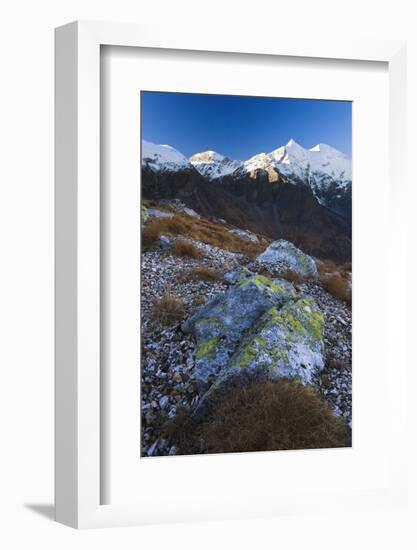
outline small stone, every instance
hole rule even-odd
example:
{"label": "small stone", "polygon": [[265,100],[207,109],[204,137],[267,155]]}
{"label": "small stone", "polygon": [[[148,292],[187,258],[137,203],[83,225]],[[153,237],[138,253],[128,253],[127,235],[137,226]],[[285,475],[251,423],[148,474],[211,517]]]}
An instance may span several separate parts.
{"label": "small stone", "polygon": [[159,403],[160,408],[163,409],[168,405],[169,401],[169,397],[167,396],[162,396],[164,397],[160,398]]}

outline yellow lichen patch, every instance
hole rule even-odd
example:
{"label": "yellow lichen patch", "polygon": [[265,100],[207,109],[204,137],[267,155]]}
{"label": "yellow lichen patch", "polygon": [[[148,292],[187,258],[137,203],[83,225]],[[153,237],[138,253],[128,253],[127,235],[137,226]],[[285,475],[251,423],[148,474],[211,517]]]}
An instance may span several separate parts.
{"label": "yellow lichen patch", "polygon": [[257,274],[252,277],[243,280],[238,283],[238,286],[242,287],[246,287],[251,284],[255,285],[260,290],[268,289],[275,293],[286,295],[290,293],[281,286],[273,282],[265,276]]}
{"label": "yellow lichen patch", "polygon": [[218,342],[218,337],[214,337],[206,341],[202,342],[201,342],[199,346],[196,355],[196,359],[200,359],[204,357],[212,357],[215,353],[217,348]]}

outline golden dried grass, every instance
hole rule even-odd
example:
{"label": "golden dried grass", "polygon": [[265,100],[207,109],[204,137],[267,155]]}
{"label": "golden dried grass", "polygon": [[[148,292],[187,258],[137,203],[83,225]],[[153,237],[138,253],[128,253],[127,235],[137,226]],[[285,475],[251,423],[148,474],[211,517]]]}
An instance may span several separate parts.
{"label": "golden dried grass", "polygon": [[206,281],[218,281],[222,279],[222,274],[215,270],[209,267],[202,266],[197,268],[189,269],[181,273],[179,277],[179,281],[201,280]]}
{"label": "golden dried grass", "polygon": [[347,429],[345,423],[340,419],[335,417],[322,399],[312,390],[300,384],[283,380],[272,382],[260,382],[236,389],[219,402],[208,418],[200,424],[195,424],[189,414],[184,410],[168,427],[168,433],[178,446],[180,454],[242,452],[345,447],[346,443]]}
{"label": "golden dried grass", "polygon": [[350,305],[352,302],[352,296],[351,275],[352,265],[350,261],[338,267],[333,261],[323,261],[323,262],[319,262],[318,267],[320,281],[324,289],[332,295]]}
{"label": "golden dried grass", "polygon": [[242,254],[253,259],[265,250],[267,243],[255,243],[245,238],[232,234],[228,231],[227,227],[222,224],[210,221],[206,219],[200,219],[182,214],[178,214],[170,218],[155,218],[148,221],[142,231],[142,246],[144,250],[149,249],[156,240],[162,235],[181,236],[205,243],[220,248]]}
{"label": "golden dried grass", "polygon": [[174,296],[170,288],[166,287],[162,297],[154,299],[150,313],[150,317],[152,321],[162,325],[168,325],[181,320],[185,317],[186,311],[181,300]]}
{"label": "golden dried grass", "polygon": [[200,249],[190,242],[182,238],[177,238],[174,242],[171,249],[173,254],[180,257],[186,257],[195,259],[199,259],[203,257],[203,253]]}

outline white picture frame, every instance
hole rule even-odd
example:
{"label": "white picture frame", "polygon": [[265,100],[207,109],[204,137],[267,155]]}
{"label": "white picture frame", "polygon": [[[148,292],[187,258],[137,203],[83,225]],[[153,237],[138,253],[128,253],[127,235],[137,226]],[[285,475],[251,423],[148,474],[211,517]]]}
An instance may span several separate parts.
{"label": "white picture frame", "polygon": [[[102,45],[214,52],[222,52],[342,60],[379,61],[388,63],[389,77],[389,96],[390,186],[394,198],[392,223],[397,236],[404,235],[406,230],[402,192],[405,187],[405,43],[381,40],[328,43],[324,40],[294,39],[293,43],[256,32],[250,35],[237,29],[233,33],[219,32],[214,36],[210,29],[191,29],[185,34],[169,28],[107,23],[75,22],[56,29],[56,361],[56,521],[78,528],[130,525],[149,522],[200,519],[204,517],[228,517],[310,511],[326,507],[326,495],[305,494],[289,495],[285,501],[257,503],[257,511],[237,507],[232,513],[222,501],[208,503],[207,509],[187,517],[171,501],[158,517],[153,509],[146,510],[133,504],[101,504],[101,464],[100,336],[100,50]],[[384,505],[396,505],[405,498],[404,452],[400,436],[396,442],[397,450],[390,466],[391,472],[384,491],[372,490],[340,495],[342,506],[348,507]],[[400,395],[405,385],[406,359],[405,351],[399,353],[395,382]],[[390,315],[405,319],[405,301],[400,299],[390,305]],[[394,265],[403,266],[407,248],[397,247]],[[405,409],[395,410],[396,421],[404,420]]]}

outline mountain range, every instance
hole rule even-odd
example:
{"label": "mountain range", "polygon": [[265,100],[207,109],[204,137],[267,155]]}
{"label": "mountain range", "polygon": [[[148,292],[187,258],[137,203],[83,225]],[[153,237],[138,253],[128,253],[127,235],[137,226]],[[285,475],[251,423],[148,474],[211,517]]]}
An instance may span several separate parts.
{"label": "mountain range", "polygon": [[273,238],[284,237],[298,245],[302,245],[306,251],[319,257],[342,261],[351,260],[351,211],[352,177],[351,160],[338,150],[326,144],[319,144],[307,150],[291,139],[288,143],[268,153],[260,153],[246,160],[234,160],[212,150],[197,153],[188,158],[171,146],[154,144],[148,141],[142,140],[142,192],[145,199],[179,198],[186,204],[206,216],[222,218],[240,227],[263,233]]}

